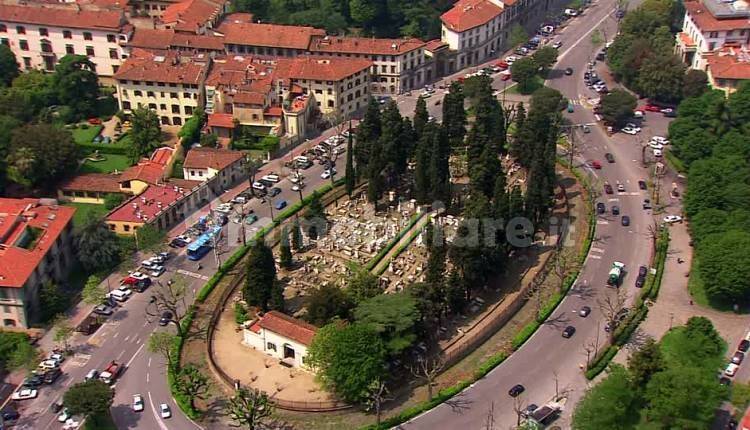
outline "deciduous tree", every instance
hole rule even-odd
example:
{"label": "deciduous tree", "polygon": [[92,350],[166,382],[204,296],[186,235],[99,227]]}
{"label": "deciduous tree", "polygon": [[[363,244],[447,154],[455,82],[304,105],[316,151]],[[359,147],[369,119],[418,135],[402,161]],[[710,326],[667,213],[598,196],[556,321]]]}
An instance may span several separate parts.
{"label": "deciduous tree", "polygon": [[241,387],[235,393],[229,400],[227,408],[228,414],[233,421],[235,421],[237,426],[252,430],[260,429],[274,413],[274,407],[267,394],[260,390]]}
{"label": "deciduous tree", "polygon": [[109,385],[97,379],[87,381],[75,384],[68,388],[63,397],[63,402],[72,415],[81,415],[89,418],[95,421],[99,415],[107,413],[113,401],[114,391]]}
{"label": "deciduous tree", "polygon": [[573,430],[588,430],[619,429],[631,426],[638,422],[638,416],[637,405],[638,397],[632,386],[627,370],[620,365],[613,364],[604,379],[586,392],[583,398],[576,407],[573,417]]}
{"label": "deciduous tree", "polygon": [[416,339],[415,325],[420,316],[414,298],[405,291],[393,294],[381,294],[360,303],[354,311],[355,320],[359,323],[371,326],[378,332],[382,339],[389,355],[396,356],[414,343]]}
{"label": "deciduous tree", "polygon": [[130,159],[131,163],[135,163],[139,161],[141,157],[147,156],[152,151],[158,147],[161,141],[161,132],[159,119],[154,111],[143,107],[134,109],[131,118],[132,126],[130,133],[132,145],[130,149]]}
{"label": "deciduous tree", "polygon": [[637,104],[637,100],[630,94],[624,90],[614,89],[610,93],[603,97],[601,101],[602,115],[607,122],[620,126],[624,125],[633,116],[633,112]]}
{"label": "deciduous tree", "polygon": [[120,256],[119,254],[120,250],[116,236],[101,219],[90,214],[83,225],[77,230],[76,237],[76,247],[78,259],[87,271],[93,272],[104,271],[112,268],[119,262]]}
{"label": "deciduous tree", "polygon": [[78,117],[92,115],[94,112],[96,100],[99,95],[99,90],[97,74],[94,71],[94,65],[88,57],[83,55],[64,55],[55,67],[54,81],[59,101],[73,109],[74,113]]}
{"label": "deciduous tree", "polygon": [[528,94],[534,89],[533,84],[538,72],[539,65],[530,57],[524,57],[514,62],[511,66],[511,74],[513,81],[519,83],[519,91],[523,94]]}
{"label": "deciduous tree", "polygon": [[191,409],[195,411],[195,399],[204,399],[209,390],[209,380],[207,376],[202,373],[199,369],[192,364],[187,364],[181,368],[175,377],[175,387],[177,391],[183,395],[189,400]]}
{"label": "deciduous tree", "polygon": [[322,285],[315,290],[307,297],[306,304],[307,311],[304,318],[313,325],[322,326],[329,323],[335,318],[345,320],[349,318],[351,310],[354,308],[354,304],[350,296],[340,288],[334,285]]}
{"label": "deciduous tree", "polygon": [[9,177],[16,182],[33,187],[54,187],[58,180],[67,174],[75,170],[77,166],[78,150],[69,131],[45,124],[27,125],[13,130],[7,159]]}
{"label": "deciduous tree", "polygon": [[10,48],[6,44],[1,44],[0,49],[0,86],[10,86],[11,82],[20,74],[18,63],[14,54]]}

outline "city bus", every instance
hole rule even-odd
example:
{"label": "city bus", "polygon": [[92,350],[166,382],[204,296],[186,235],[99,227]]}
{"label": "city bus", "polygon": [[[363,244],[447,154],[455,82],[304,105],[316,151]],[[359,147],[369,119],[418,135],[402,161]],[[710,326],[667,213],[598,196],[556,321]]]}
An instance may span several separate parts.
{"label": "city bus", "polygon": [[219,225],[208,230],[187,246],[187,256],[189,260],[197,261],[203,258],[213,247],[214,237],[218,240],[222,227]]}

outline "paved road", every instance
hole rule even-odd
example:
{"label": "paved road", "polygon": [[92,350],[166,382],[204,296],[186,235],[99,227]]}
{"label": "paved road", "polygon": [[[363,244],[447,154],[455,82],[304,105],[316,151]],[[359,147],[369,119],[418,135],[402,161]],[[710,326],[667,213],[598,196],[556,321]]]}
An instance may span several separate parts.
{"label": "paved road", "polygon": [[[144,310],[150,295],[147,289],[145,293],[137,293],[120,307],[99,330],[90,336],[76,335],[73,342],[76,353],[63,363],[64,376],[51,386],[44,386],[40,391],[39,397],[33,401],[15,402],[22,415],[15,428],[41,430],[62,428],[50,406],[60,398],[69,385],[82,381],[89,369],[103,369],[110,360],[127,363],[125,371],[115,385],[115,396],[112,412],[115,422],[120,429],[139,429],[156,430],[201,428],[182,414],[172,399],[166,380],[165,364],[160,356],[149,353],[146,344],[151,333],[156,330],[164,330],[155,322],[148,321]],[[211,252],[201,260],[201,267],[186,258],[185,251],[181,250],[178,255],[172,257],[167,264],[167,272],[160,277],[158,281],[165,282],[179,272],[188,281],[190,293],[187,302],[192,302],[195,292],[202,287],[212,274],[216,272],[217,262],[215,255]],[[271,223],[271,206],[258,199],[253,199],[244,206],[247,213],[251,208],[260,219],[251,226],[246,226],[245,235],[250,240],[260,228]],[[220,260],[225,261],[240,243],[241,235],[240,225],[231,222],[224,228],[223,237],[218,246]],[[305,177],[304,196],[325,185],[331,180],[321,178],[323,166],[316,164],[309,169],[300,171]],[[285,199],[290,206],[299,200],[299,193],[290,189],[292,185],[286,178],[276,185],[283,191],[271,200],[272,204]],[[145,410],[139,413],[133,412],[131,407],[133,394],[143,394],[146,405]],[[279,169],[278,163],[268,163],[258,177],[274,169],[284,177],[292,172],[287,169]],[[173,416],[168,419],[161,419],[158,410],[160,403],[169,403]],[[345,153],[337,160],[337,169],[343,173],[345,166]],[[211,207],[215,207],[230,196],[228,192],[212,202]],[[280,212],[274,208],[274,216]]]}
{"label": "paved road", "polygon": [[[515,402],[522,408],[531,403],[540,405],[554,398],[557,390],[568,395],[568,403],[557,425],[569,426],[571,412],[588,385],[580,368],[586,361],[585,345],[603,343],[608,335],[603,331],[604,319],[597,303],[615,291],[605,285],[612,261],[623,261],[629,270],[621,288],[633,299],[638,292],[634,284],[638,266],[647,264],[650,257],[650,245],[647,229],[653,218],[650,211],[643,211],[641,204],[647,193],[638,189],[637,181],[648,178],[648,171],[641,166],[639,139],[647,140],[652,135],[664,135],[667,123],[660,114],[648,113],[642,134],[636,137],[620,134],[608,137],[600,126],[592,127],[591,133],[578,135],[580,156],[579,162],[595,159],[604,161],[604,152],[612,152],[616,163],[605,163],[601,171],[587,171],[596,181],[621,182],[627,187],[625,192],[602,196],[600,200],[607,205],[607,213],[597,219],[596,238],[576,285],[551,317],[524,346],[488,375],[445,404],[439,406],[401,426],[408,429],[453,428],[483,428],[492,408],[495,428],[509,428],[518,423],[513,400],[507,392],[514,385],[520,383],[527,389]],[[615,1],[602,0],[573,22],[558,37],[563,43],[560,60],[548,84],[559,90],[575,103],[575,112],[567,115],[573,123],[595,123],[593,113],[582,101],[598,96],[584,86],[582,76],[587,62],[595,51],[590,42],[590,33],[597,27],[605,29],[606,35],[615,35],[616,21],[608,16],[613,10]],[[621,226],[620,217],[611,215],[612,205],[618,205],[622,215],[630,215],[630,227]],[[577,331],[571,339],[561,338],[561,332],[568,325],[576,326]],[[592,313],[586,318],[579,317],[577,312],[584,304],[592,307]],[[576,73],[567,77],[559,71],[572,67]]]}

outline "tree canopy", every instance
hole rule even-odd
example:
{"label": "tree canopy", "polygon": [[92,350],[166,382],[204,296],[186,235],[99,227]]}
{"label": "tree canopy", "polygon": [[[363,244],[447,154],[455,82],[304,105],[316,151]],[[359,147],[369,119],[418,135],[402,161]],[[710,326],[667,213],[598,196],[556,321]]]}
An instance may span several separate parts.
{"label": "tree canopy", "polygon": [[419,314],[415,299],[405,291],[393,294],[382,294],[371,298],[359,304],[354,311],[355,320],[359,323],[370,326],[376,330],[380,335],[390,356],[396,356],[415,342],[416,338],[415,325],[419,318]]}
{"label": "tree canopy", "polygon": [[73,415],[94,416],[107,412],[113,402],[114,392],[110,386],[96,378],[85,382],[75,384],[68,388],[63,397],[64,404]]}
{"label": "tree canopy", "polygon": [[613,124],[619,127],[623,125],[633,117],[633,112],[637,105],[637,101],[635,97],[626,91],[621,89],[615,89],[601,99],[601,106],[602,116],[607,123]]}
{"label": "tree canopy", "polygon": [[74,142],[70,132],[47,124],[39,124],[37,125],[26,125],[13,130],[8,151],[8,175],[16,182],[32,187],[52,187],[61,178],[77,168],[78,149]]}
{"label": "tree canopy", "polygon": [[246,265],[246,270],[245,285],[243,289],[243,295],[246,302],[250,305],[259,307],[263,312],[269,309],[271,300],[273,293],[273,289],[277,287],[276,274],[276,269],[272,251],[262,240],[258,240],[253,244],[248,257]]}

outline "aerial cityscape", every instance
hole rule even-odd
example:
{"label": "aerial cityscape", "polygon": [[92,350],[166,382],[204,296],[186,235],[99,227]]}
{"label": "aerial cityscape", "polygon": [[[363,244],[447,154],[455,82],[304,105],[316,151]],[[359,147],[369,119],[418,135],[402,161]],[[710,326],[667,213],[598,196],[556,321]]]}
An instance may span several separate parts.
{"label": "aerial cityscape", "polygon": [[750,341],[750,82],[750,2],[737,0],[0,0],[0,430],[402,429],[553,430],[750,430],[750,367],[743,363]]}

